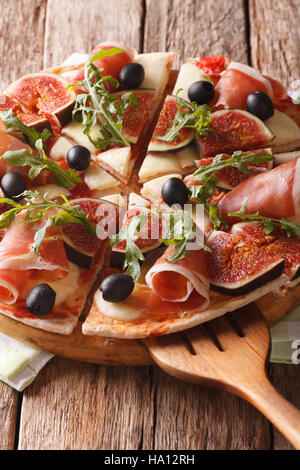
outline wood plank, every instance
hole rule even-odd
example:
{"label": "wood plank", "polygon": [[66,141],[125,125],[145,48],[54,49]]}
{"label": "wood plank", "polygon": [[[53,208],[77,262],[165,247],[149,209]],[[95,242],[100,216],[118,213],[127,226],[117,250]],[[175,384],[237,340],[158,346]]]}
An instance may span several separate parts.
{"label": "wood plank", "polygon": [[96,44],[107,40],[111,40],[123,42],[130,46],[139,50],[141,42],[142,22],[142,0],[122,0],[122,7],[119,0],[76,0],[75,3],[68,0],[48,0],[45,38],[44,61],[44,66],[47,67],[58,65],[69,55],[74,52],[86,53],[91,51]]}
{"label": "wood plank", "polygon": [[155,449],[172,450],[241,450],[270,449],[269,423],[259,412],[250,405],[240,399],[222,391],[185,383],[167,375],[159,369],[155,369],[154,376],[156,380],[155,426]]}
{"label": "wood plank", "polygon": [[[270,375],[272,382],[277,389],[284,397],[298,408],[300,408],[300,390],[299,369],[299,365],[276,364],[272,364],[270,368]],[[274,435],[273,440],[273,446],[274,450],[284,450],[293,449],[289,442],[274,428],[273,431]]]}
{"label": "wood plank", "polygon": [[237,61],[247,62],[247,54],[246,31],[244,4],[243,0],[228,0],[224,1],[206,0],[188,0],[184,1],[178,0],[146,0],[146,9],[144,41],[144,52],[160,50],[175,51],[174,68],[179,68],[182,62],[189,57],[202,56],[214,54],[219,55],[225,54]]}
{"label": "wood plank", "polygon": [[0,450],[13,450],[14,448],[15,437],[17,421],[18,407],[18,402],[20,394],[4,383],[0,382],[0,420],[1,424],[0,429]]}
{"label": "wood plank", "polygon": [[57,449],[61,450],[76,449],[88,450],[107,449],[136,449],[151,448],[153,431],[153,391],[151,387],[149,367],[114,367],[98,366],[54,358],[39,375],[34,383],[24,393],[21,417],[19,450],[32,450]]}
{"label": "wood plank", "polygon": [[0,0],[0,56],[2,59],[2,63],[0,81],[0,89],[3,90],[12,81],[27,73],[42,69],[43,63],[44,28],[45,24],[46,6],[46,0]]}
{"label": "wood plank", "polygon": [[250,0],[249,4],[250,10],[250,34],[251,56],[252,64],[264,73],[269,74],[280,80],[286,85],[299,78],[300,59],[299,55],[300,41],[299,21],[300,17],[300,3],[296,0],[266,0],[262,2],[259,0]]}

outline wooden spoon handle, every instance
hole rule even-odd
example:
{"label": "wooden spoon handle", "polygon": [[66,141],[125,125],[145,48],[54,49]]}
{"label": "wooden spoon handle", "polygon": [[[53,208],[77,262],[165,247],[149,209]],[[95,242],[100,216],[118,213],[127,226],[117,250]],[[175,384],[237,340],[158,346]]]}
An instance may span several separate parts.
{"label": "wooden spoon handle", "polygon": [[290,403],[275,389],[266,376],[265,376],[263,380],[257,381],[253,384],[248,384],[247,390],[239,390],[239,395],[248,401],[260,411],[285,437],[297,450],[300,450],[300,411]]}

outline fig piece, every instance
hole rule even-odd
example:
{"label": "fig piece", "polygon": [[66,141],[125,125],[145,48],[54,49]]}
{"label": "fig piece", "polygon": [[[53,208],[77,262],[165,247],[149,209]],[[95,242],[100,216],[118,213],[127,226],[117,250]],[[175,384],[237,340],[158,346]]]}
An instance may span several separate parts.
{"label": "fig piece", "polygon": [[[144,255],[150,253],[161,245],[162,231],[162,222],[154,213],[150,213],[146,208],[131,207],[133,208],[129,208],[124,218],[122,228],[124,228],[129,225],[131,219],[135,216],[141,214],[141,212],[149,212],[148,221],[145,223],[140,231],[139,236],[135,243],[140,249]],[[120,267],[123,263],[126,250],[126,240],[120,242],[113,247],[111,258],[111,262],[113,265],[113,267]]]}
{"label": "fig piece", "polygon": [[20,120],[27,125],[35,128],[40,131],[45,128],[52,128],[54,131],[68,123],[72,118],[72,112],[76,97],[75,92],[71,89],[66,89],[68,82],[62,77],[56,74],[48,72],[40,72],[26,75],[22,77],[8,86],[5,92],[6,95],[17,104],[14,110]]}
{"label": "fig piece", "polygon": [[71,200],[71,205],[80,205],[86,214],[89,222],[97,226],[97,235],[93,235],[87,231],[83,225],[75,223],[68,223],[62,227],[62,233],[65,250],[69,260],[78,266],[83,268],[88,269],[92,266],[94,259],[97,260],[98,253],[102,252],[101,248],[108,240],[108,235],[112,234],[110,230],[106,235],[102,229],[98,231],[100,222],[105,220],[105,226],[103,222],[100,228],[106,228],[109,224],[109,229],[113,228],[113,233],[117,233],[119,221],[119,208],[115,205],[109,202],[99,199],[85,198]]}
{"label": "fig piece", "polygon": [[232,153],[237,150],[249,150],[261,148],[265,146],[273,140],[274,136],[264,123],[258,118],[247,111],[236,109],[223,109],[212,113],[212,126],[216,133],[209,133],[206,137],[196,133],[195,136],[200,152],[200,156],[213,156],[219,153]]}
{"label": "fig piece", "polygon": [[193,128],[182,128],[179,132],[179,136],[176,140],[167,142],[159,139],[155,136],[165,136],[168,130],[172,127],[176,114],[178,110],[178,105],[175,97],[171,95],[168,95],[165,100],[164,104],[159,116],[158,121],[154,130],[152,138],[148,147],[148,151],[153,152],[173,151],[173,150],[181,148],[189,144],[193,139]]}
{"label": "fig piece", "polygon": [[[242,171],[237,168],[233,167],[226,167],[216,173],[217,178],[218,182],[217,186],[222,189],[231,190],[238,185],[244,181],[257,174],[267,171],[271,170],[273,167],[273,161],[268,161],[256,165],[252,164],[246,165],[250,172],[248,173]],[[196,166],[199,168],[204,165],[210,165],[213,161],[214,157],[205,157],[195,162]],[[251,151],[243,152],[243,155],[246,155],[250,153],[263,152],[273,154],[269,149],[259,149]],[[232,155],[224,155],[223,160],[229,159]]]}
{"label": "fig piece", "polygon": [[[150,120],[150,115],[154,98],[155,91],[151,89],[138,89],[134,90],[129,90],[136,98],[139,104],[139,108],[136,108],[132,105],[127,108],[124,114],[123,119],[123,126],[122,130],[125,137],[130,143],[137,143],[138,139],[149,122]],[[115,96],[121,97],[125,93],[129,92],[126,90],[114,93]]]}
{"label": "fig piece", "polygon": [[245,243],[250,243],[256,246],[263,246],[266,252],[280,257],[285,260],[284,274],[286,274],[291,280],[295,280],[300,275],[300,240],[294,232],[289,236],[278,225],[270,234],[266,234],[264,230],[263,224],[257,221],[250,222],[242,222],[234,224],[231,228],[231,233],[240,237],[241,240]]}
{"label": "fig piece", "polygon": [[205,253],[208,278],[210,282],[211,289],[226,295],[233,295],[235,296],[244,295],[260,287],[266,283],[272,281],[283,274],[285,265],[284,257],[265,249],[264,244],[263,246],[243,242],[242,238],[235,234],[218,231],[213,231],[207,240],[207,244],[211,251]]}

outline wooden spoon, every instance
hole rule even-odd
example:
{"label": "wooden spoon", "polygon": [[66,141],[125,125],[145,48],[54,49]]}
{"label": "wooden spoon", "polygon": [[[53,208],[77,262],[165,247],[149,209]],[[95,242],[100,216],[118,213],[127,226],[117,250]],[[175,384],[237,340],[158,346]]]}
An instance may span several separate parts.
{"label": "wooden spoon", "polygon": [[270,332],[264,317],[255,305],[251,304],[244,308],[183,332],[149,339],[143,341],[154,361],[166,372],[180,379],[207,386],[214,386],[228,391],[241,397],[249,402],[268,418],[273,425],[285,436],[296,449],[300,449],[300,412],[277,392],[267,377],[266,368],[269,358],[271,341]]}

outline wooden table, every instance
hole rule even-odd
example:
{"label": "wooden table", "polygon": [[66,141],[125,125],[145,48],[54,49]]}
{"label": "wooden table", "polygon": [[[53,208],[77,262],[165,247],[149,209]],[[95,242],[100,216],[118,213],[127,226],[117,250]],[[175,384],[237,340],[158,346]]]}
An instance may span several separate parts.
{"label": "wooden table", "polygon": [[[22,393],[18,393],[0,382],[0,449],[171,449],[288,449],[289,445],[254,408],[241,400],[223,392],[199,387],[181,382],[168,376],[156,367],[129,367],[97,365],[75,362],[56,357],[42,370],[35,382]],[[248,63],[282,80],[286,84],[299,77],[300,61],[299,49],[300,43],[300,0],[54,0],[0,0],[0,48],[1,66],[0,89],[21,75],[59,63],[74,51],[87,52],[98,42],[109,39],[120,40],[144,52],[170,50],[175,52],[175,69],[188,57],[213,54],[230,56],[233,60]],[[300,393],[299,366],[271,365],[270,372],[272,382],[286,398],[300,408]]]}

